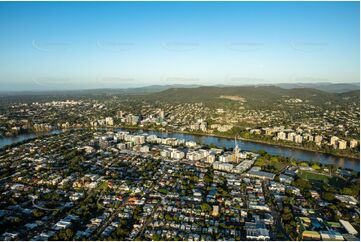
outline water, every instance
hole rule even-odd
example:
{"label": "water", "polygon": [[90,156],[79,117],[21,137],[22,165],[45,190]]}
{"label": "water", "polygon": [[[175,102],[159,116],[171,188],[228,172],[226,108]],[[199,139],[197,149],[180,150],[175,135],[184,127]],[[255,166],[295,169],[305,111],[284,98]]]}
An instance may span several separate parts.
{"label": "water", "polygon": [[21,142],[25,140],[34,139],[32,138],[40,137],[44,135],[51,134],[57,134],[61,132],[62,131],[56,130],[52,130],[52,131],[35,134],[36,133],[25,134],[21,134],[16,136],[0,138],[0,148],[4,147],[4,146],[13,144]]}
{"label": "water", "polygon": [[[318,162],[324,164],[333,164],[339,167],[351,169],[356,171],[360,171],[360,163],[359,159],[344,158],[326,154],[289,148],[257,143],[248,141],[244,141],[238,140],[238,144],[241,149],[251,151],[256,151],[263,150],[270,154],[274,155],[278,155],[288,157],[301,161]],[[163,138],[167,137],[194,141],[200,144],[213,144],[219,147],[234,148],[234,140],[232,139],[222,138],[210,136],[202,136],[186,134],[176,133],[164,133],[156,131],[146,131],[146,133],[156,135]],[[22,134],[15,137],[10,137],[0,138],[0,148],[1,148],[7,145],[12,144],[36,137],[40,135],[32,134]],[[62,132],[58,130],[54,130],[44,134],[54,134]]]}

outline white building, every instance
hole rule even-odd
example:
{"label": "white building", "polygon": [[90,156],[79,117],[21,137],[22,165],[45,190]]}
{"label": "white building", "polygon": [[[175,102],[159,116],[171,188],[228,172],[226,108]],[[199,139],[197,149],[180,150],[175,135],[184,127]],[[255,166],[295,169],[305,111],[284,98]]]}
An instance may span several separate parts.
{"label": "white building", "polygon": [[302,143],[303,141],[303,137],[300,135],[296,135],[295,138],[295,142],[298,143]]}
{"label": "white building", "polygon": [[296,133],[292,132],[290,134],[289,132],[287,138],[289,142],[290,140],[291,142],[295,141],[295,139]]}
{"label": "white building", "polygon": [[282,131],[277,134],[278,139],[285,140],[286,138],[286,133]]}
{"label": "white building", "polygon": [[171,151],[169,149],[165,149],[160,151],[160,155],[163,157],[169,158],[171,155]]}
{"label": "white building", "polygon": [[207,158],[206,162],[209,163],[213,164],[211,163],[215,162],[215,156],[213,155],[208,155]]}
{"label": "white building", "polygon": [[176,149],[173,149],[170,155],[170,156],[172,159],[176,159],[178,160],[184,158],[185,155],[184,152],[180,151]]}
{"label": "white building", "polygon": [[322,139],[323,139],[321,135],[316,135],[314,139],[315,143],[318,145],[320,145],[322,141]]}
{"label": "white building", "polygon": [[332,136],[330,140],[330,144],[334,146],[336,146],[339,139],[338,137],[334,136]]}
{"label": "white building", "polygon": [[196,142],[192,141],[188,141],[184,144],[188,147],[195,147],[197,145]]}
{"label": "white building", "polygon": [[186,155],[186,158],[193,161],[196,161],[201,159],[204,158],[202,154],[203,153],[201,153],[197,151],[190,151],[192,152],[188,152]]}
{"label": "white building", "polygon": [[357,231],[348,221],[342,220],[341,219],[339,220],[342,225],[346,230],[349,234],[356,235],[359,233]]}
{"label": "white building", "polygon": [[114,124],[113,118],[111,117],[106,117],[105,120],[106,125],[109,126],[113,126]]}
{"label": "white building", "polygon": [[229,172],[233,170],[233,165],[228,163],[216,161],[216,162],[213,163],[213,168],[217,170],[219,170],[228,171]]}
{"label": "white building", "polygon": [[352,139],[350,142],[350,148],[354,148],[357,147],[358,143],[359,142],[355,139]]}
{"label": "white building", "polygon": [[219,157],[219,161],[222,162],[232,162],[233,160],[233,154],[230,152],[226,152],[220,156]]}
{"label": "white building", "polygon": [[338,148],[342,150],[346,149],[347,147],[347,141],[343,140],[340,139],[338,142]]}

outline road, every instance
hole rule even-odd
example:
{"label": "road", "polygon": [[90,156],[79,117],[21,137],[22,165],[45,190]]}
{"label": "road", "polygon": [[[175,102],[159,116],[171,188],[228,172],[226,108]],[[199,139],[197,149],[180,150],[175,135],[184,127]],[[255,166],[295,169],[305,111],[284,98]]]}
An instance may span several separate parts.
{"label": "road", "polygon": [[90,237],[90,240],[94,241],[95,240],[99,237],[100,234],[104,231],[106,227],[108,227],[113,220],[114,220],[117,215],[121,210],[126,203],[128,202],[129,198],[129,196],[128,196],[124,198],[122,202],[116,209],[112,214],[106,221],[106,222],[102,224],[100,228],[98,228],[95,234]]}
{"label": "road", "polygon": [[[151,219],[156,211],[158,207],[161,203],[158,203],[153,209],[150,215],[148,216],[147,217],[141,228],[136,236],[133,237],[138,239],[135,240],[139,240],[139,239],[143,234],[145,229],[151,221]],[[146,196],[146,200],[147,199],[153,189],[156,184],[154,182],[153,184],[149,190],[149,191]],[[163,171],[163,176],[158,179],[159,181],[163,179],[164,175],[168,172]],[[164,201],[164,198],[161,200]]]}
{"label": "road", "polygon": [[[97,230],[95,234],[90,237],[90,240],[96,240],[99,236],[105,229],[105,228],[109,226],[112,221],[114,220],[117,215],[121,210],[126,203],[128,202],[129,197],[128,195],[116,209],[103,225],[98,229]],[[156,182],[153,182],[152,186],[149,189],[147,194],[145,194],[146,200],[153,189],[156,184]],[[161,177],[155,181],[157,181],[163,178]]]}
{"label": "road", "polygon": [[32,201],[32,205],[37,208],[41,210],[50,211],[56,211],[60,210],[60,208],[56,208],[52,209],[41,207],[35,204],[35,198],[33,198]]}
{"label": "road", "polygon": [[266,186],[265,182],[263,182],[263,190],[265,197],[268,201],[268,203],[267,203],[270,207],[271,212],[274,219],[274,223],[275,231],[273,232],[274,234],[272,239],[278,239],[276,234],[280,234],[284,235],[287,240],[291,240],[291,239],[284,229],[283,223],[282,223],[280,214],[278,211],[277,207],[273,203],[271,197],[271,193],[270,195],[269,191]]}
{"label": "road", "polygon": [[133,237],[137,239],[135,240],[140,240],[140,237],[143,236],[145,228],[147,227],[152,220],[151,218],[153,217],[155,212],[156,212],[159,205],[159,202],[153,209],[150,215],[148,216],[147,217],[141,228],[136,236]]}

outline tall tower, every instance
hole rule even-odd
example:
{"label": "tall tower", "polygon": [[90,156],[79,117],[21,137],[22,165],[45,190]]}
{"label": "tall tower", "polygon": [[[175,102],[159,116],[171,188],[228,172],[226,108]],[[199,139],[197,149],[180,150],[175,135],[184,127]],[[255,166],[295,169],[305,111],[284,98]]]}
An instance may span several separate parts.
{"label": "tall tower", "polygon": [[163,121],[165,116],[165,115],[163,110],[160,110],[159,113],[159,119],[160,117]]}
{"label": "tall tower", "polygon": [[235,137],[235,146],[233,152],[234,150],[234,157],[236,162],[238,163],[239,159],[239,155],[240,149],[238,146],[237,140],[236,139],[236,135]]}

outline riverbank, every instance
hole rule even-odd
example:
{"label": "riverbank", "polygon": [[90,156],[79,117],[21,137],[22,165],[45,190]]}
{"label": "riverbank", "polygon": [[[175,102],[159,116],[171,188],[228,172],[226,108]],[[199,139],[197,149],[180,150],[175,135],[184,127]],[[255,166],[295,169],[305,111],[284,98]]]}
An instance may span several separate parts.
{"label": "riverbank", "polygon": [[[234,139],[234,135],[218,134],[214,134],[198,132],[194,132],[174,130],[164,130],[152,128],[148,128],[135,126],[113,126],[111,127],[98,127],[94,128],[92,127],[88,127],[68,128],[71,129],[95,129],[99,128],[112,129],[124,129],[135,130],[152,131],[166,133],[175,133],[191,135],[200,136],[205,136],[221,138],[230,139]],[[257,139],[253,139],[241,137],[237,137],[238,140],[256,143],[261,144],[286,148],[299,150],[309,152],[328,155],[340,158],[346,158],[356,160],[360,160],[360,157],[355,155],[348,155],[338,154],[327,152],[321,150],[317,150],[303,147],[273,142],[266,141]],[[35,135],[47,133],[43,131],[31,133],[28,134],[35,134]],[[17,138],[16,134],[15,136],[5,137],[0,137],[0,140],[4,138]],[[53,132],[57,130],[47,131]],[[68,130],[66,129],[60,129],[63,130]]]}
{"label": "riverbank", "polygon": [[[332,164],[344,168],[359,171],[360,162],[356,159],[345,158],[306,150],[298,149],[291,147],[278,146],[273,144],[269,144],[262,142],[258,142],[251,140],[240,138],[238,144],[242,150],[257,152],[262,150],[271,155],[275,155],[284,157],[288,157],[297,161],[314,162],[324,164]],[[94,128],[90,127],[82,128],[78,127],[61,130],[54,130],[50,133],[57,132],[61,133],[64,132],[78,129],[98,131],[99,130],[120,131],[120,130],[127,131],[142,131],[149,134],[153,134],[163,138],[174,138],[197,142],[199,144],[221,147],[228,149],[234,148],[234,139],[231,135],[207,134],[197,133],[182,131],[174,132],[162,130],[155,128],[149,128],[129,126],[118,126],[114,127],[100,127]],[[29,134],[25,135],[20,135],[15,138],[0,139],[0,147],[9,146],[7,145],[15,146],[27,142],[32,138],[38,135],[35,134]]]}
{"label": "riverbank", "polygon": [[[269,142],[261,140],[238,137],[237,139],[239,140],[256,143],[269,145],[272,146],[282,147],[287,148],[300,150],[310,152],[329,155],[341,158],[347,158],[357,160],[361,159],[360,158],[359,156],[346,155],[338,154],[331,153],[318,150],[311,149],[297,146],[295,146],[284,144]],[[208,136],[213,137],[230,139],[234,139],[234,136],[229,135],[213,134],[196,132],[182,131],[164,131],[156,129],[149,128],[131,127],[126,127],[122,126],[124,127],[115,127],[115,128],[135,130],[154,131],[168,133],[176,133],[192,135],[201,136]]]}
{"label": "riverbank", "polygon": [[346,158],[358,160],[361,157],[357,156],[347,155],[340,154],[336,154],[322,151],[318,150],[311,149],[302,147],[289,145],[285,144],[274,143],[261,140],[249,139],[241,137],[240,140],[259,143],[264,144],[272,145],[276,146],[289,148],[301,150],[306,151],[313,152],[317,153],[330,155],[342,158]]}
{"label": "riverbank", "polygon": [[[40,137],[44,137],[54,135],[60,134],[63,131],[61,130],[52,130],[48,132],[38,132],[32,133],[20,134],[16,136],[4,137],[0,137],[0,151],[2,151],[7,148],[16,146],[29,142],[36,139]],[[9,141],[7,142],[1,142],[5,140]]]}

